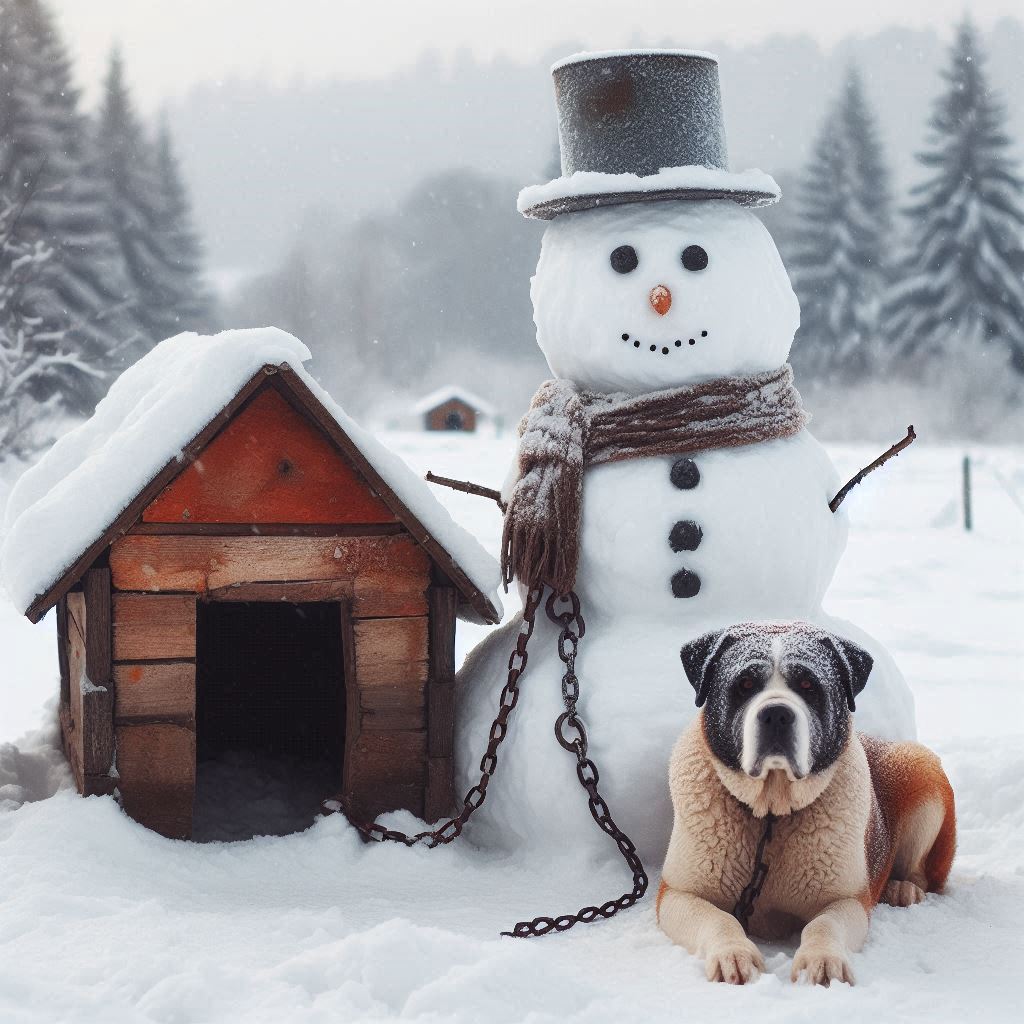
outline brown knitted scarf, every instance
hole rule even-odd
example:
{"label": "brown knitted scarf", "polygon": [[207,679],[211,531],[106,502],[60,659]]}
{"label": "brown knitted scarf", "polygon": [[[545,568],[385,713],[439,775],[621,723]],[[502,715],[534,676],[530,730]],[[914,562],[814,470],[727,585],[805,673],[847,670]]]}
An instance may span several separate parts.
{"label": "brown knitted scarf", "polygon": [[795,435],[808,421],[788,363],[778,369],[748,377],[726,377],[695,385],[638,395],[601,394],[578,389],[571,381],[554,379],[542,383],[519,427],[519,477],[506,508],[502,544],[502,572],[506,587],[514,577],[529,586],[545,583],[562,595],[574,588],[578,562],[584,468],[589,466],[635,458],[683,454],[744,445]]}

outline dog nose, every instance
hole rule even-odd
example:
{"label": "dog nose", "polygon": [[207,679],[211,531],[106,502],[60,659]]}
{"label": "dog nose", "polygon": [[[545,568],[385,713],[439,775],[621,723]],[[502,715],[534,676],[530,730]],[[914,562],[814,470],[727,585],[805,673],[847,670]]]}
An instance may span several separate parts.
{"label": "dog nose", "polygon": [[795,712],[785,704],[776,703],[764,706],[757,714],[757,721],[762,728],[770,733],[779,734],[784,733],[790,729],[795,721]]}
{"label": "dog nose", "polygon": [[649,296],[649,300],[652,307],[659,315],[663,316],[667,314],[672,304],[672,296],[668,287],[660,284],[652,289]]}

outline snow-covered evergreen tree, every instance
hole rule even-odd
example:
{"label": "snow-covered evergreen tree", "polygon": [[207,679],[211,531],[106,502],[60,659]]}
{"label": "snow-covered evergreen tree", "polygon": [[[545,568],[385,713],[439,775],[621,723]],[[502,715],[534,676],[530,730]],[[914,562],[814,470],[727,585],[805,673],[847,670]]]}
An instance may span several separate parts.
{"label": "snow-covered evergreen tree", "polygon": [[[35,197],[27,193],[17,204],[0,195],[0,463],[9,456],[24,457],[32,454],[49,439],[45,432],[45,423],[62,403],[60,384],[70,378],[103,379],[103,373],[67,347],[69,331],[54,327],[28,311],[24,297],[45,275],[54,251],[40,240],[30,242],[18,238],[14,230]],[[40,392],[49,392],[49,398],[41,399]]]}
{"label": "snow-covered evergreen tree", "polygon": [[66,346],[102,376],[54,373],[38,383],[41,400],[60,392],[68,407],[87,411],[104,391],[112,376],[125,365],[125,345],[130,345],[135,328],[125,309],[128,291],[122,263],[107,220],[107,210],[85,119],[77,112],[77,91],[72,87],[69,57],[42,0],[0,0],[0,190],[16,203],[32,193],[15,226],[15,239],[30,245],[40,241],[51,254],[44,267],[19,293],[23,317],[38,319],[45,333],[64,332]]}
{"label": "snow-covered evergreen tree", "polygon": [[793,360],[806,372],[822,378],[850,378],[867,373],[880,346],[880,313],[885,286],[885,256],[890,246],[891,223],[889,178],[873,114],[866,99],[858,70],[851,66],[838,101],[828,111],[799,190],[798,224],[794,234],[791,262],[794,284],[801,303],[801,327]]}
{"label": "snow-covered evergreen tree", "polygon": [[927,148],[917,157],[931,175],[911,191],[916,200],[908,208],[910,243],[905,269],[889,300],[891,329],[898,354],[911,356],[956,355],[986,343],[1001,346],[1017,370],[1024,374],[1024,185],[1011,157],[1003,106],[989,88],[974,27],[966,20],[959,28],[944,77],[948,87],[934,106]]}
{"label": "snow-covered evergreen tree", "polygon": [[191,329],[210,330],[214,325],[213,301],[203,282],[203,256],[202,245],[193,225],[191,203],[179,168],[166,118],[161,118],[156,143],[156,177],[159,194],[159,215],[157,228],[166,269],[165,282],[170,298],[166,309],[168,319],[164,329],[173,328],[174,332]]}

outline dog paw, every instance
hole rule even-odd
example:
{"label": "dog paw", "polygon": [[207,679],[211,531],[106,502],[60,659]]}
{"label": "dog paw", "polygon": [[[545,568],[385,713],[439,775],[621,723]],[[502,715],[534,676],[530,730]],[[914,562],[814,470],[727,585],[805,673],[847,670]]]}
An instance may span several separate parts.
{"label": "dog paw", "polygon": [[924,901],[925,892],[913,882],[905,880],[889,880],[880,898],[880,902],[896,907],[908,907]]}
{"label": "dog paw", "polygon": [[791,973],[791,981],[796,982],[802,978],[812,984],[829,986],[833,980],[853,985],[854,979],[852,969],[846,956],[839,950],[828,948],[817,948],[807,949],[800,947],[795,955]]}
{"label": "dog paw", "polygon": [[749,941],[720,947],[708,953],[705,963],[706,976],[709,981],[741,985],[754,982],[765,970],[764,960],[756,945]]}

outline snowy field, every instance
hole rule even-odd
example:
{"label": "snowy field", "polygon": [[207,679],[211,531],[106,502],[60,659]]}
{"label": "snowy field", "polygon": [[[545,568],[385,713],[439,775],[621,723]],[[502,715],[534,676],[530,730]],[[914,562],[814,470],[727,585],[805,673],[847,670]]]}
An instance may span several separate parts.
{"label": "snowy field", "polygon": [[[1007,1021],[1019,1018],[1024,884],[1024,451],[974,449],[975,530],[965,534],[960,521],[960,448],[930,448],[919,442],[850,496],[851,539],[825,608],[866,628],[891,648],[915,692],[920,738],[940,752],[957,794],[960,846],[948,892],[909,910],[877,909],[865,950],[852,959],[859,985],[823,990],[789,984],[793,944],[767,946],[769,973],[753,986],[737,990],[705,983],[702,964],[668,942],[655,925],[652,897],[615,920],[536,941],[498,939],[497,931],[536,913],[566,912],[620,893],[628,879],[596,828],[586,849],[546,848],[500,858],[464,842],[436,851],[364,846],[337,815],[298,835],[202,845],[165,840],[125,818],[112,800],[77,798],[54,744],[53,703],[58,687],[52,617],[33,628],[0,598],[0,1022],[154,1022],[169,1023],[416,1020],[436,1022],[653,1021]],[[511,454],[511,440],[395,435],[385,438],[419,473],[428,470],[498,486]],[[496,554],[501,521],[494,506],[479,498],[439,492],[455,517]],[[877,454],[875,447],[839,446],[831,450],[844,478]],[[484,631],[460,626],[460,657]]]}

